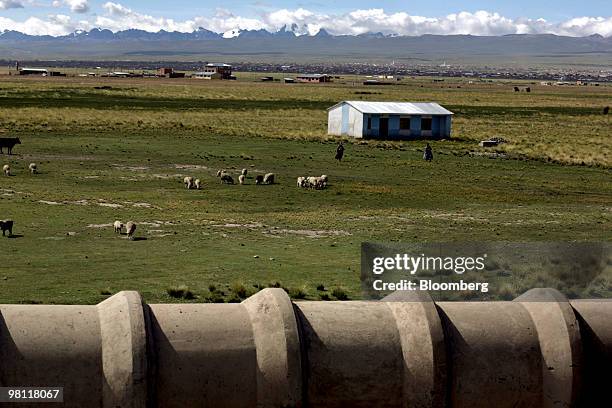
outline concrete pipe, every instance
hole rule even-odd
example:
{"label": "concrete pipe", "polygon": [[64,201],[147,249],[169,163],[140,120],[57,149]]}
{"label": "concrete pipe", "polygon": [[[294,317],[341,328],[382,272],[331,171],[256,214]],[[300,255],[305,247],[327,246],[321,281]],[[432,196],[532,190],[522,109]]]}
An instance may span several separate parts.
{"label": "concrete pipe", "polygon": [[143,304],[137,292],[120,292],[96,306],[0,305],[0,386],[64,386],[64,407],[419,407],[508,407],[591,406],[607,397],[608,370],[612,361],[612,301],[568,301],[555,291],[531,291],[511,302],[434,302],[424,294],[409,297],[395,295],[378,302],[291,302],[283,289],[265,289],[240,304]]}

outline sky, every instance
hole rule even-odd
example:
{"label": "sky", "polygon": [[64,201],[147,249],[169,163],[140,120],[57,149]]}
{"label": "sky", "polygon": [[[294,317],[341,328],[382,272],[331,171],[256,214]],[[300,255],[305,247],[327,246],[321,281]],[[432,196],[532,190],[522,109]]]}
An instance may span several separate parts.
{"label": "sky", "polygon": [[203,1],[179,0],[0,0],[0,31],[14,30],[33,35],[64,35],[79,30],[90,30],[94,28],[104,28],[116,31],[133,28],[151,31],[160,30],[190,32],[202,27],[231,37],[243,30],[265,29],[274,33],[284,26],[292,27],[297,35],[313,35],[323,29],[334,35],[356,35],[369,32],[400,35],[451,34],[491,35],[548,33],[572,36],[583,36],[595,34],[612,37],[612,7],[609,0],[562,0],[552,1],[524,0],[453,1],[449,0],[427,1],[361,0],[305,1],[271,0],[209,0]]}

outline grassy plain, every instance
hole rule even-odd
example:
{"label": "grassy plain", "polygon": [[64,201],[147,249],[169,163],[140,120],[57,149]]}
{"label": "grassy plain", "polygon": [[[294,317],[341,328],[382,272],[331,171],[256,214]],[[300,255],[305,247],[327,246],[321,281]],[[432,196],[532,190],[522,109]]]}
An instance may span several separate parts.
{"label": "grassy plain", "polygon": [[[188,80],[0,77],[0,128],[4,136],[21,137],[13,156],[0,156],[13,170],[14,176],[0,178],[0,218],[14,218],[16,239],[0,239],[0,302],[95,303],[122,289],[138,289],[149,302],[187,301],[168,296],[168,288],[186,285],[197,296],[189,301],[235,300],[264,286],[282,284],[295,298],[319,299],[339,287],[351,298],[359,298],[359,254],[361,241],[609,241],[612,228],[611,138],[609,118],[600,113],[612,100],[612,86],[557,87],[505,82],[483,83],[449,79],[434,83],[429,79],[406,79],[393,86],[368,87],[352,76],[323,86],[256,82],[257,74],[241,74],[236,82]],[[432,142],[436,160],[426,164],[421,158],[424,141],[349,141],[343,163],[333,161],[336,141],[326,135],[326,108],[341,100],[343,99],[436,101],[456,113],[453,123],[453,140]],[[521,292],[538,282],[540,286],[564,286],[553,278],[538,276],[493,291],[493,298]],[[297,189],[296,176],[328,174],[332,184],[322,192]],[[243,167],[249,170],[248,186],[223,186],[214,175],[220,167],[237,174]],[[139,240],[131,242],[114,234],[110,225],[116,219],[137,221]],[[612,275],[597,278],[582,296],[600,296],[612,291]],[[271,171],[277,174],[278,185],[255,187],[253,176]],[[509,141],[494,150],[479,149],[477,141],[496,135]],[[203,179],[203,190],[185,190],[180,182],[185,174]],[[27,164],[37,161],[41,174],[28,175]],[[531,93],[512,91],[513,85],[532,87]]]}

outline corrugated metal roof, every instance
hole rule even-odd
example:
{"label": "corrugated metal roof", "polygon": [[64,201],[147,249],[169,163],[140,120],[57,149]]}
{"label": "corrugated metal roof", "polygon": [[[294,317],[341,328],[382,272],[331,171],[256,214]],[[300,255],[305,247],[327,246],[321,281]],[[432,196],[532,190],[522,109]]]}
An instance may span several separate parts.
{"label": "corrugated metal roof", "polygon": [[349,104],[362,113],[375,114],[395,114],[418,115],[452,115],[453,113],[436,103],[431,102],[427,103],[419,102],[381,102],[359,101],[343,101],[329,108],[329,110],[345,103]]}

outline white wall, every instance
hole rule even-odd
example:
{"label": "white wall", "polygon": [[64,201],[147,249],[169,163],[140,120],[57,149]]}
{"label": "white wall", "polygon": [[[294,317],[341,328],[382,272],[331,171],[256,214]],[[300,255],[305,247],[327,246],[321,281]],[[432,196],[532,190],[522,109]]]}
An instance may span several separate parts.
{"label": "white wall", "polygon": [[341,136],[342,124],[342,105],[340,105],[328,111],[328,134],[332,135]]}
{"label": "white wall", "polygon": [[363,138],[363,114],[351,106],[349,106],[348,135],[357,138]]}

